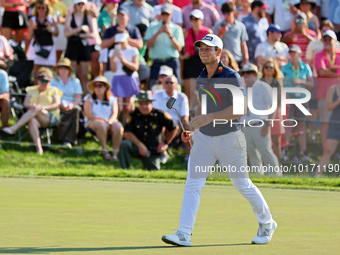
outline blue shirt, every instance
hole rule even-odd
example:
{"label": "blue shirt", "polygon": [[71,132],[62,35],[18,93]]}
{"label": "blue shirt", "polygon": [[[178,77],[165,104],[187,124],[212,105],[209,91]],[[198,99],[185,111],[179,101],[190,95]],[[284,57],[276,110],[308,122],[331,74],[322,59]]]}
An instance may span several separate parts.
{"label": "blue shirt", "polygon": [[8,76],[7,72],[1,69],[0,70],[0,94],[7,93],[9,92],[9,83]]}
{"label": "blue shirt", "polygon": [[74,79],[70,77],[69,78],[66,84],[64,84],[60,77],[56,77],[58,78],[53,78],[51,81],[51,85],[60,89],[63,93],[61,100],[64,100],[68,102],[73,103],[75,100],[75,95],[78,94],[82,95],[83,91],[82,90],[81,84],[78,78],[74,78]]}
{"label": "blue shirt", "polygon": [[[207,105],[207,114],[220,111],[233,105],[233,95],[229,89],[221,88],[214,88],[214,84],[226,84],[233,85],[237,87],[245,94],[244,85],[242,80],[239,74],[235,71],[225,66],[220,62],[214,74],[211,78],[208,78],[206,68],[203,69],[197,80],[197,87],[199,94],[200,99],[202,104],[202,95],[206,95]],[[200,132],[206,135],[211,136],[218,136],[222,135],[239,130],[240,128],[240,124],[235,124],[236,122],[240,122],[240,118],[233,120],[233,124],[231,127],[230,123],[224,124],[219,124],[213,127],[213,122],[206,125],[200,128]]]}
{"label": "blue shirt", "polygon": [[[292,62],[290,60],[286,65],[282,67],[281,71],[285,77],[284,87],[296,87],[305,88],[304,86],[300,85],[297,86],[292,82],[299,72],[299,76],[295,78],[298,78],[307,81],[307,77],[309,76],[313,76],[312,70],[311,69],[308,64],[301,61],[299,61],[299,63],[300,71],[294,74],[294,70],[292,66]],[[293,99],[294,98],[305,98],[305,94],[301,93],[288,93],[289,97]]]}

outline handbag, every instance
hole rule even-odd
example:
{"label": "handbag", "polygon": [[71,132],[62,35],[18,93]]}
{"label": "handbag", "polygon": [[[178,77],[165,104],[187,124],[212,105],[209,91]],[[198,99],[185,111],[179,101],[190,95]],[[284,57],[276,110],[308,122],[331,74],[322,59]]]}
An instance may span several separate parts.
{"label": "handbag", "polygon": [[133,76],[131,75],[135,72],[134,71],[130,69],[125,65],[123,65],[123,68],[122,68],[125,73],[129,76]]}
{"label": "handbag", "polygon": [[35,41],[33,44],[36,51],[36,53],[35,51],[36,55],[40,56],[47,59],[49,57],[50,51],[47,50],[42,48],[40,44],[39,43]]}

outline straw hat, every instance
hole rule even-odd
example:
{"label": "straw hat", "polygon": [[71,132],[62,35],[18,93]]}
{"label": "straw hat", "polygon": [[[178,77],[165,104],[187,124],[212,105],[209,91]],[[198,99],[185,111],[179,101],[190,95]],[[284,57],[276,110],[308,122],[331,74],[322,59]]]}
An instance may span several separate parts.
{"label": "straw hat", "polygon": [[74,72],[73,68],[72,68],[70,59],[66,58],[62,58],[64,59],[60,59],[56,66],[54,68],[54,72],[57,76],[58,72],[58,67],[61,66],[65,66],[69,68],[70,70],[70,74],[73,74]]}
{"label": "straw hat", "polygon": [[109,90],[111,89],[111,85],[109,84],[107,79],[103,76],[99,75],[101,76],[98,76],[93,80],[89,83],[88,84],[88,89],[92,94],[94,90],[94,85],[97,81],[98,82],[105,84],[106,86]]}

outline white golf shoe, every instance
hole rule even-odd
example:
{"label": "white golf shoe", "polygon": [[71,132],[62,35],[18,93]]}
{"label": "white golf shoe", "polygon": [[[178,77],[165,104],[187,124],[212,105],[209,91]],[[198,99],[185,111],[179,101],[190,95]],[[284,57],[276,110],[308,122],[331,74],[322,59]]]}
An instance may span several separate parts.
{"label": "white golf shoe", "polygon": [[278,225],[275,221],[270,222],[272,223],[267,224],[263,224],[259,223],[259,227],[258,229],[257,236],[252,240],[252,244],[267,244],[272,238],[273,234],[276,229]]}
{"label": "white golf shoe", "polygon": [[178,231],[174,234],[170,235],[163,235],[162,237],[162,241],[168,244],[170,244],[180,246],[192,246],[191,241],[191,234],[189,234],[182,232]]}

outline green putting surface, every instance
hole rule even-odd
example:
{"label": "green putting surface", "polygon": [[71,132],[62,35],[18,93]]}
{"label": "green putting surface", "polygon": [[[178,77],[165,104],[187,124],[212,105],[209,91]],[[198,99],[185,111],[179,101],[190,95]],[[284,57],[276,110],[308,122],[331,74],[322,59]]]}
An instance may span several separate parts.
{"label": "green putting surface", "polygon": [[203,189],[201,204],[192,238],[193,247],[185,248],[174,247],[164,244],[161,240],[161,235],[174,233],[177,228],[184,188],[184,184],[123,182],[77,179],[34,179],[0,178],[0,254],[155,254],[302,254],[340,254],[340,193],[336,192],[261,188],[261,190],[271,209],[274,218],[279,225],[271,242],[266,245],[251,245],[250,243],[257,230],[257,221],[247,201],[231,186],[207,186]]}

